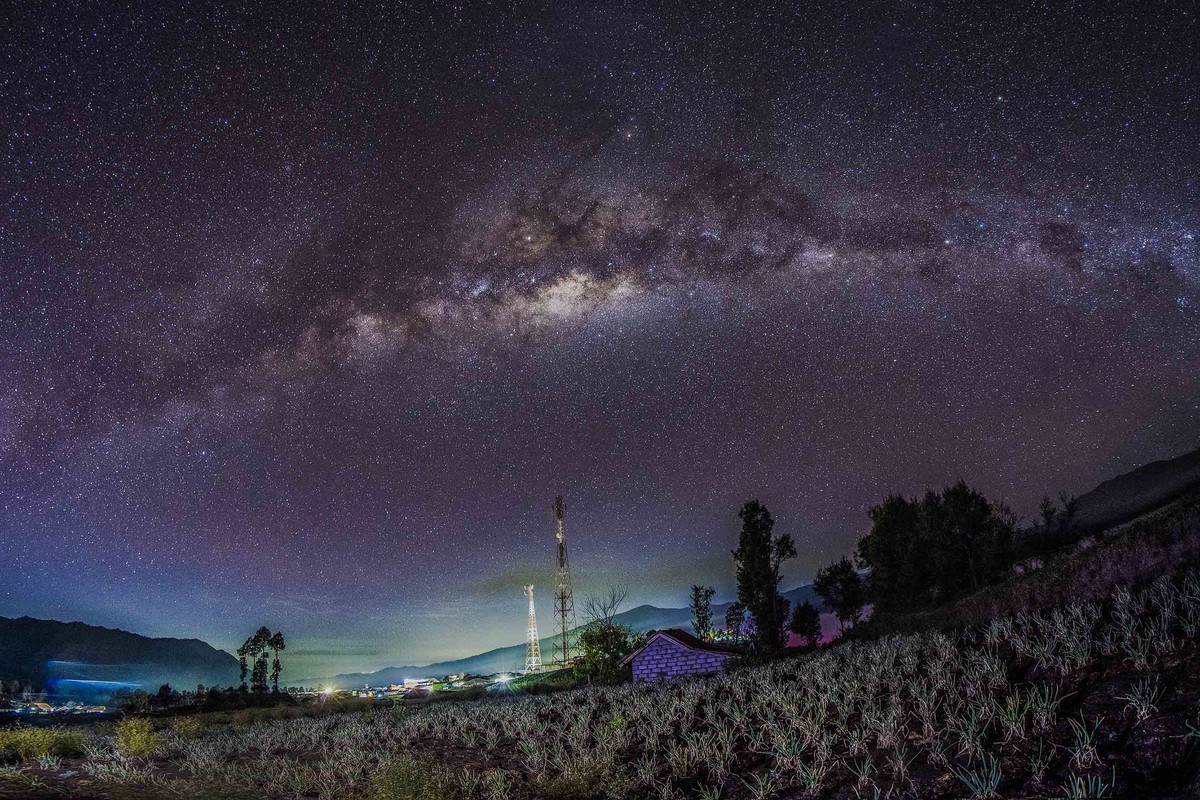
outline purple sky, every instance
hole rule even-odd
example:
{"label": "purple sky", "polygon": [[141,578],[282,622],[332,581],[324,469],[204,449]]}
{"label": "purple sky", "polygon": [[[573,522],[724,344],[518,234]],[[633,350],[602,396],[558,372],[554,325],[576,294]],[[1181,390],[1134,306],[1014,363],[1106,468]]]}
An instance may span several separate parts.
{"label": "purple sky", "polygon": [[1043,493],[1086,491],[1102,478],[1200,446],[1200,211],[1195,12],[1183,4],[1114,15],[1014,4],[1007,12],[937,12],[917,4],[804,4],[792,9],[645,10],[644,4],[575,3],[363,12],[289,8],[276,17],[200,4],[144,3],[106,12],[19,2],[2,13],[0,98],[0,614],[71,619],[234,646],[262,623],[287,633],[290,677],[455,657],[523,640],[526,582],[539,586],[543,625],[550,628],[554,494],[563,493],[580,593],[620,582],[635,603],[684,605],[689,584],[711,582],[728,599],[739,504],[757,495],[798,543],[789,585],[850,550],[878,499],[962,479],[1029,516]]}

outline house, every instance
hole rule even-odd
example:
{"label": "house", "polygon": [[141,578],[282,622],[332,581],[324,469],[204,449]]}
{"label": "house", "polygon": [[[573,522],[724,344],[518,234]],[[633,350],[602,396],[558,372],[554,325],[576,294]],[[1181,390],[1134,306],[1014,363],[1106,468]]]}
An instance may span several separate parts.
{"label": "house", "polygon": [[632,663],[633,681],[650,681],[723,671],[726,661],[737,653],[730,648],[701,640],[686,632],[678,629],[654,632],[643,646],[626,657],[622,663]]}

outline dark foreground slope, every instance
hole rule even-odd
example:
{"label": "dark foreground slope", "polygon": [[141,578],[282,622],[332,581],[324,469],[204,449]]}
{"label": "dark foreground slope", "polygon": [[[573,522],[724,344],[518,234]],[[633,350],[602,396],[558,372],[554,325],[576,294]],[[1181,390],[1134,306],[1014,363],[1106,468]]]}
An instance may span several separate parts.
{"label": "dark foreground slope", "polygon": [[71,796],[157,800],[175,797],[384,800],[422,798],[548,800],[685,797],[754,800],[901,798],[956,800],[967,798],[1194,798],[1200,789],[1196,780],[1200,735],[1200,571],[1190,569],[1098,601],[996,619],[985,626],[954,633],[920,632],[845,644],[725,674],[648,686],[593,687],[534,697],[497,697],[466,703],[416,703],[370,713],[242,725],[206,716],[172,732],[160,721],[161,740],[148,756],[130,757],[119,739],[98,725],[85,752],[81,747],[60,761],[10,756],[7,777],[0,773],[0,798]]}

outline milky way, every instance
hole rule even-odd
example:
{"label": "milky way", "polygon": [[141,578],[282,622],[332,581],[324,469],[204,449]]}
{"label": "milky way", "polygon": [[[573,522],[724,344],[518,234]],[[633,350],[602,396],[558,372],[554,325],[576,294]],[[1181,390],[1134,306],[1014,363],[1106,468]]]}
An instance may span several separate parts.
{"label": "milky way", "polygon": [[759,496],[799,545],[789,582],[850,550],[876,500],[964,479],[1029,516],[1043,493],[1085,491],[1102,478],[1200,446],[1200,145],[1195,14],[1186,3],[1118,14],[1037,4],[989,12],[895,3],[705,9],[593,3],[357,11],[312,7],[272,15],[205,4],[103,11],[20,3],[6,11],[0,48],[0,214],[0,613],[74,619],[231,645],[261,623],[290,634],[290,677],[458,656],[522,640],[525,583],[551,585],[553,495],[566,494],[573,561],[583,591],[622,582],[635,602],[683,605],[690,583],[710,582],[728,597],[738,504]]}

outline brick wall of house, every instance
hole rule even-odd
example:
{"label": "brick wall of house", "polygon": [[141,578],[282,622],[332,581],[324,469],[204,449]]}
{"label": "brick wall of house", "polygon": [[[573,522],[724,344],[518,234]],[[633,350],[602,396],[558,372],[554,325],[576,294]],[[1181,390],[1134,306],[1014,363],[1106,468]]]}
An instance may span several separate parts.
{"label": "brick wall of house", "polygon": [[729,655],[724,653],[707,652],[692,650],[666,637],[661,637],[634,657],[632,665],[634,681],[651,681],[689,675],[708,673],[722,670]]}

